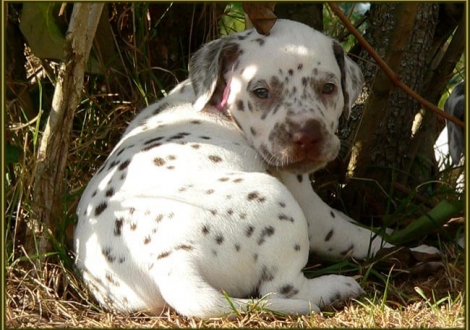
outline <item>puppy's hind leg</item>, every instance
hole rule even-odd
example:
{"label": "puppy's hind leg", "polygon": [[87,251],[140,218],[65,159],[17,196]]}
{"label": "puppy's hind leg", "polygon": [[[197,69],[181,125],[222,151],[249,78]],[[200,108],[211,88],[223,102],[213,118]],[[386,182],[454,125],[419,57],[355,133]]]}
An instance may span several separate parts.
{"label": "puppy's hind leg", "polygon": [[197,317],[203,319],[226,316],[233,316],[239,313],[248,311],[249,304],[261,306],[267,310],[279,312],[286,314],[298,314],[307,315],[312,311],[319,312],[318,306],[312,305],[310,301],[284,298],[276,294],[272,297],[268,294],[265,299],[260,300],[256,299],[242,299],[225,296],[222,292],[211,286],[199,273],[190,262],[186,263],[178,262],[164,269],[160,269],[159,274],[156,279],[162,296],[168,305],[170,306],[180,314],[189,317]]}

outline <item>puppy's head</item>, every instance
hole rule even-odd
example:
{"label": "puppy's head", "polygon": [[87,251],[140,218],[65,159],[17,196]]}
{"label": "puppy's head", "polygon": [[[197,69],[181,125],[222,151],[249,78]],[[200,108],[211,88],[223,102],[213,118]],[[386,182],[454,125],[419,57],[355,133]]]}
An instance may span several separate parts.
{"label": "puppy's head", "polygon": [[194,107],[197,111],[210,107],[229,112],[248,140],[270,166],[298,173],[312,172],[322,167],[335,158],[339,150],[340,142],[335,134],[341,114],[349,115],[351,106],[361,91],[363,79],[359,67],[345,55],[341,46],[335,41],[303,24],[285,20],[277,20],[269,36],[259,35],[255,30],[250,30],[211,42],[196,53],[190,62],[190,76],[196,95]]}

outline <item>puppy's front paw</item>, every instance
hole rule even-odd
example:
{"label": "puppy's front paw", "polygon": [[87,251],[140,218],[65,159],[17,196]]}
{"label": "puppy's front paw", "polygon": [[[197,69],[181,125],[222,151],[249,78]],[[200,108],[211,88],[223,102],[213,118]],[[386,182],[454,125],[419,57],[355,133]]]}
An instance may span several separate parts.
{"label": "puppy's front paw", "polygon": [[[441,251],[438,249],[432,246],[425,245],[421,245],[410,249],[413,255],[419,260],[424,261],[434,260],[441,259],[442,255]],[[423,259],[423,258],[427,260],[422,260],[420,259]]]}

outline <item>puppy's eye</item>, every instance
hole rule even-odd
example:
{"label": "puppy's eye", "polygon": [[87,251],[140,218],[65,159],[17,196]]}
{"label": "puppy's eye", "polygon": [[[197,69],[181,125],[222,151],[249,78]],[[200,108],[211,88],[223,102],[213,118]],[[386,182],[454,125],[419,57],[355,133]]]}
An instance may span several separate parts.
{"label": "puppy's eye", "polygon": [[335,91],[336,87],[334,84],[330,83],[325,83],[327,84],[323,85],[322,90],[322,94],[331,94]]}
{"label": "puppy's eye", "polygon": [[265,99],[269,98],[269,91],[265,88],[257,88],[259,89],[255,89],[253,92],[257,97],[261,99]]}

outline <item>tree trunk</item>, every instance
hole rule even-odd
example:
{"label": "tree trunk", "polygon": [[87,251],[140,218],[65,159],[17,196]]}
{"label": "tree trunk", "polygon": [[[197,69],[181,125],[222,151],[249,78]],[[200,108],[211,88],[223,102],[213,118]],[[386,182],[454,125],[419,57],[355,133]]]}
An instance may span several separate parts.
{"label": "tree trunk", "polygon": [[278,18],[288,19],[300,22],[310,26],[315,29],[319,31],[323,31],[323,3],[301,3],[287,2],[285,3],[277,3],[275,9],[275,13]]}
{"label": "tree trunk", "polygon": [[68,153],[70,134],[75,111],[80,101],[83,85],[85,69],[96,30],[102,10],[104,4],[78,3],[74,5],[71,21],[66,35],[64,57],[60,67],[52,104],[52,110],[50,114],[41,140],[37,158],[34,188],[34,205],[37,218],[30,221],[25,244],[26,250],[29,254],[37,254],[42,257],[51,250],[50,236],[55,236],[57,220],[63,215],[61,208],[61,198],[64,192],[64,177]]}
{"label": "tree trunk", "polygon": [[[349,175],[353,177],[344,190],[343,197],[352,216],[358,219],[360,215],[367,217],[380,216],[386,212],[388,195],[397,176],[405,167],[409,146],[412,139],[412,125],[415,116],[421,108],[417,102],[399,89],[395,88],[386,74],[376,67],[368,54],[363,52],[361,56],[366,60],[361,62],[366,82],[366,90],[369,95],[364,109],[361,123],[354,139],[349,166]],[[365,37],[403,82],[418,93],[422,94],[424,80],[428,69],[427,56],[431,48],[439,10],[438,4],[428,3],[391,3],[387,4],[373,4],[370,11],[369,26]]]}

